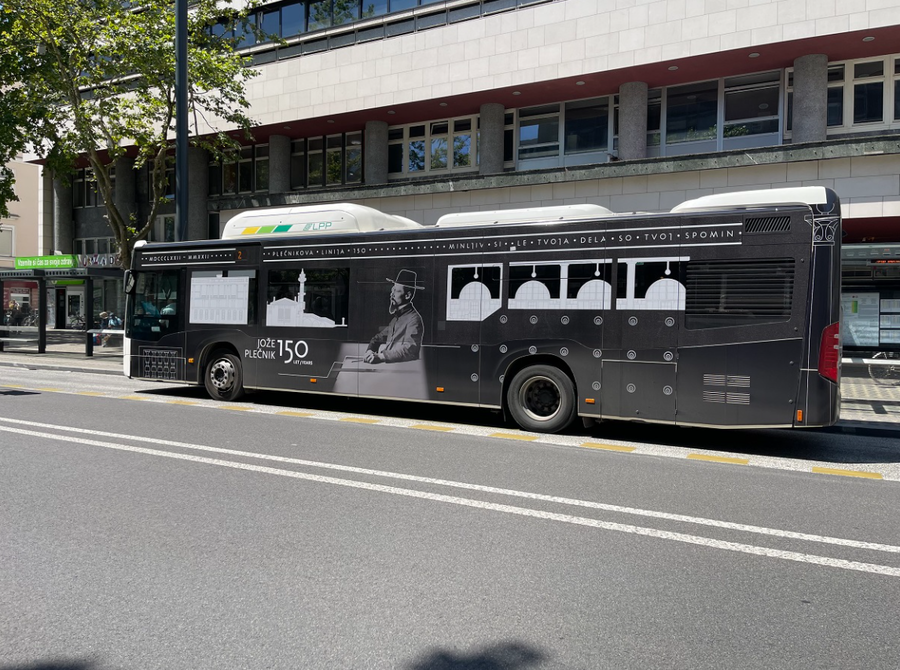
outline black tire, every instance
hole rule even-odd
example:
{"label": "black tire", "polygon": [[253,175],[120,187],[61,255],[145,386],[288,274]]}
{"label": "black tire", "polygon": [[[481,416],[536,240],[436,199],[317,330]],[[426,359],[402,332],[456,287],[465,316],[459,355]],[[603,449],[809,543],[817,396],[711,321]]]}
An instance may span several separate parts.
{"label": "black tire", "polygon": [[555,433],[563,430],[571,424],[576,415],[576,400],[574,384],[566,374],[557,368],[549,365],[535,365],[526,368],[517,373],[510,384],[507,393],[507,406],[514,421],[524,430],[546,433]]}
{"label": "black tire", "polygon": [[209,359],[204,372],[204,385],[209,395],[215,400],[235,401],[244,395],[242,367],[240,360],[236,355],[225,351],[216,351]]}
{"label": "black tire", "polygon": [[900,355],[896,352],[877,352],[871,357],[874,359],[885,360],[889,360],[893,363],[890,365],[871,365],[868,367],[870,376],[877,384],[886,385],[896,385],[900,380]]}

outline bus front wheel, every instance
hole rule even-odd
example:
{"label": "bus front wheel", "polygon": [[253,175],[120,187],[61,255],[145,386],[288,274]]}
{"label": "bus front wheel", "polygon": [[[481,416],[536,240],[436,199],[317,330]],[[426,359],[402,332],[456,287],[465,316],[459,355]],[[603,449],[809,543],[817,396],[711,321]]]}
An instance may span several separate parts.
{"label": "bus front wheel", "polygon": [[569,426],[576,414],[576,400],[573,382],[565,373],[555,367],[547,365],[536,365],[525,368],[517,373],[510,384],[507,394],[507,405],[514,421],[524,430],[547,433],[559,432]]}
{"label": "bus front wheel", "polygon": [[235,354],[223,351],[217,351],[211,356],[207,365],[204,377],[205,388],[210,396],[214,399],[230,401],[236,400],[244,394],[241,361]]}

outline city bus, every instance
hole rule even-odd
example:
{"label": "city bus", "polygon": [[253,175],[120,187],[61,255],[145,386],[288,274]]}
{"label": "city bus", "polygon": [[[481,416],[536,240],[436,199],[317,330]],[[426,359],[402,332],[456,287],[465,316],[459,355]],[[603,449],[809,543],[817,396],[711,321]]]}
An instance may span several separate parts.
{"label": "city bus", "polygon": [[662,213],[618,213],[590,204],[448,214],[429,226],[352,203],[251,210],[229,219],[219,240],[137,244],[126,279],[125,374],[132,378],[202,385],[215,400],[235,401],[248,391],[274,390],[435,403],[498,410],[528,432],[559,432],[580,417],[587,423],[604,419],[724,428],[829,426],[838,420],[840,397],[840,206],[836,193],[820,186],[706,195]]}

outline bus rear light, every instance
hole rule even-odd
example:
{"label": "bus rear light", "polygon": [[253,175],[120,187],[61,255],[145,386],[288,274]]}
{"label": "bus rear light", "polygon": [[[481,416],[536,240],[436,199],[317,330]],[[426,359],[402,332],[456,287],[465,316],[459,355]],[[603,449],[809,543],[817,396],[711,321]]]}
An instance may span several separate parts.
{"label": "bus rear light", "polygon": [[828,380],[834,383],[838,383],[839,372],[841,353],[840,330],[840,326],[839,322],[835,322],[823,329],[820,343],[818,369],[819,374]]}

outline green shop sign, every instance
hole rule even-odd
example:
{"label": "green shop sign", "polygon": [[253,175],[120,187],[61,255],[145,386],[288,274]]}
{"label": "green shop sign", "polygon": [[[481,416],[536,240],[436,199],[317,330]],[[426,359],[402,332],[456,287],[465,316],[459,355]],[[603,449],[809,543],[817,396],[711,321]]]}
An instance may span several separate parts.
{"label": "green shop sign", "polygon": [[15,258],[15,269],[66,269],[78,267],[77,258],[72,255],[51,255],[47,256],[21,257]]}

